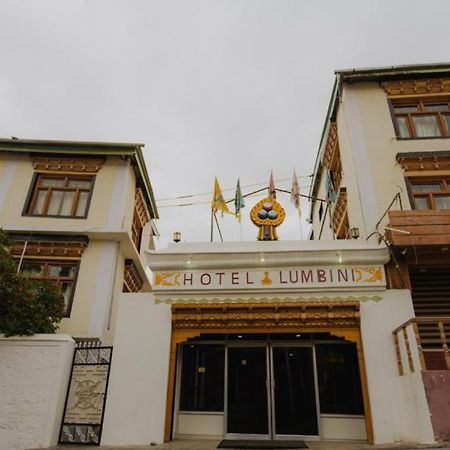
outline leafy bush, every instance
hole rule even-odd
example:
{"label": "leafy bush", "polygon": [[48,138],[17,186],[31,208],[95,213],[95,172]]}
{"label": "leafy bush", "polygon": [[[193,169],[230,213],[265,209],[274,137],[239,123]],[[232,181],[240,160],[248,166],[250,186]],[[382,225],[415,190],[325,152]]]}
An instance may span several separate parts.
{"label": "leafy bush", "polygon": [[17,273],[17,262],[10,256],[9,249],[10,243],[6,233],[0,230],[0,332],[7,336],[18,335],[31,335],[37,333],[56,333],[59,323],[63,315],[64,303],[62,298],[55,290],[53,285],[47,281],[30,280]]}

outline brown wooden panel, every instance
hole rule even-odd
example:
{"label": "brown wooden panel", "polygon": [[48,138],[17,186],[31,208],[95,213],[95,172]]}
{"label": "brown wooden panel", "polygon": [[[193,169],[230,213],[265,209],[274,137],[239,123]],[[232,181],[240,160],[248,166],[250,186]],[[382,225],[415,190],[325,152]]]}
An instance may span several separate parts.
{"label": "brown wooden panel", "polygon": [[[389,230],[388,239],[396,246],[429,245],[445,245],[450,244],[450,210],[412,210],[410,211],[388,211],[389,221],[389,227],[398,229],[402,231]],[[406,232],[410,234],[402,233],[401,231]]]}
{"label": "brown wooden panel", "polygon": [[432,235],[409,235],[398,234],[392,235],[391,239],[390,239],[394,246],[399,246],[428,245],[450,245],[450,234]]}

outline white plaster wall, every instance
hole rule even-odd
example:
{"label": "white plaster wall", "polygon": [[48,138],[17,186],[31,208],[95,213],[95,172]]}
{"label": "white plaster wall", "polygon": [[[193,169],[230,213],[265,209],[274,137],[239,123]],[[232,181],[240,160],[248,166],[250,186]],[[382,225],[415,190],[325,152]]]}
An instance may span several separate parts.
{"label": "white plaster wall", "polygon": [[171,311],[168,305],[155,305],[153,295],[148,293],[127,293],[119,297],[113,355],[103,428],[101,445],[147,445],[153,442],[162,442],[163,440],[171,332]]}
{"label": "white plaster wall", "polygon": [[[433,442],[434,438],[431,421],[423,384],[419,372],[405,376],[399,376],[392,331],[414,315],[410,294],[408,290],[388,290],[384,293],[382,301],[377,302],[369,301],[361,304],[361,330],[366,370],[375,444],[381,444],[399,441],[415,441],[425,443]],[[412,352],[416,367],[419,367],[417,352]]]}
{"label": "white plaster wall", "polygon": [[71,368],[74,346],[74,342],[69,335],[54,335],[38,334],[30,337],[0,337],[0,450],[17,450],[46,447],[57,444]]}
{"label": "white plaster wall", "polygon": [[326,440],[359,440],[366,441],[367,439],[366,429],[364,416],[359,417],[351,416],[343,417],[327,415],[321,415],[320,420],[321,425],[320,430],[320,438]]}

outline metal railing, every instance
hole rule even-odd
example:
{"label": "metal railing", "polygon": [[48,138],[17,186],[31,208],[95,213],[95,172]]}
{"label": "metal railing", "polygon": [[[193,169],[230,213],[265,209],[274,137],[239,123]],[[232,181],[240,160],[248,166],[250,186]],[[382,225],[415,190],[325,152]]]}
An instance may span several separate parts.
{"label": "metal railing", "polygon": [[[393,335],[399,372],[400,375],[405,375],[405,366],[406,364],[411,374],[417,370],[445,369],[450,370],[450,354],[449,350],[450,338],[450,316],[429,316],[412,318],[394,330]],[[420,367],[417,367],[417,358],[413,357],[416,348]],[[406,360],[407,364],[403,362]]]}

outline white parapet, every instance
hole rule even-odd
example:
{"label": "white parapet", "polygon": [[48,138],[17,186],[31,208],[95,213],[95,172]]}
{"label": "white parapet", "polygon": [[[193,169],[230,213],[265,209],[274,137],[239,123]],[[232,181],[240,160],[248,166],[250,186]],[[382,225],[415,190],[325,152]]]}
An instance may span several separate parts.
{"label": "white parapet", "polygon": [[0,450],[19,450],[46,447],[57,444],[69,379],[74,348],[74,341],[69,335],[59,334],[37,334],[30,337],[23,337],[15,336],[7,338],[0,334]]}

